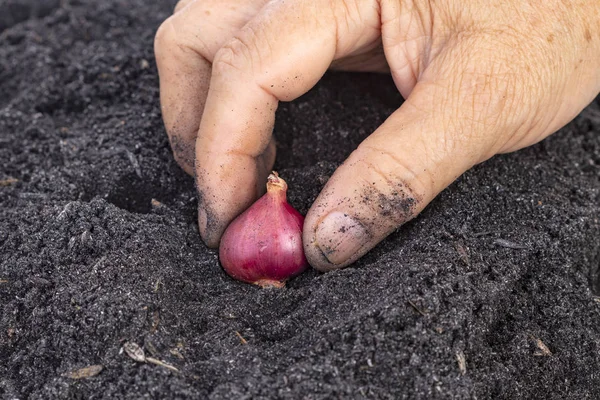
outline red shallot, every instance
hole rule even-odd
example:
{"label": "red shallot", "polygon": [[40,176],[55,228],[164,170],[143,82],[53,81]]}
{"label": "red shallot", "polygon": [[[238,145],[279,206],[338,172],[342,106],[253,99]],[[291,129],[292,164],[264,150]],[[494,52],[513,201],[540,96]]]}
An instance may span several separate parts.
{"label": "red shallot", "polygon": [[303,249],[302,240],[302,232],[304,217],[287,202],[286,193],[288,188],[286,183],[275,171],[268,176],[267,192],[228,226],[221,239],[219,255],[221,263],[226,272],[236,279],[265,287],[269,286],[280,287],[284,286],[286,280],[304,271],[308,265]]}

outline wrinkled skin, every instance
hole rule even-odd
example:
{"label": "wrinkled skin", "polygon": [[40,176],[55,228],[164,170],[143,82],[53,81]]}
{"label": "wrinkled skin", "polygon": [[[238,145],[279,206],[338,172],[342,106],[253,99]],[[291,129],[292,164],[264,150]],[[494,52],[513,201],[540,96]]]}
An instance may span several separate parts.
{"label": "wrinkled skin", "polygon": [[313,87],[328,69],[390,73],[406,102],[352,153],[333,175],[306,216],[303,239],[306,255],[312,266],[323,271],[343,267],[358,259],[394,230],[417,214],[442,190],[472,166],[500,153],[512,152],[542,140],[572,120],[600,92],[600,3],[596,0],[507,0],[502,2],[449,0],[180,0],[173,15],[163,23],[156,35],[155,50],[159,73],[163,117],[177,162],[196,178],[199,191],[199,226],[202,238],[210,246],[216,247],[228,223],[252,204],[264,191],[264,183],[276,157],[272,131],[278,101],[292,101]]}

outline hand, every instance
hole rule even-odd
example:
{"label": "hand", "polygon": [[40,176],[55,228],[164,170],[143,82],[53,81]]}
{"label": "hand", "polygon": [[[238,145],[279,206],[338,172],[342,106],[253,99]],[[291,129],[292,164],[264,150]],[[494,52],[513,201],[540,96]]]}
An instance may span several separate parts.
{"label": "hand", "polygon": [[313,87],[328,68],[363,71],[390,71],[397,87],[407,101],[352,153],[333,175],[306,216],[303,240],[308,261],[320,271],[346,266],[362,256],[395,229],[418,214],[439,193],[469,168],[499,153],[514,151],[538,142],[571,121],[600,92],[600,3],[596,0],[530,2],[521,0],[491,1],[433,0],[181,0],[170,18],[163,23],[156,36],[155,51],[159,70],[162,112],[175,157],[187,172],[196,176],[199,193],[199,227],[202,238],[210,246],[217,246],[227,224],[263,193],[265,180],[275,160],[275,145],[271,134],[278,101],[292,101]]}

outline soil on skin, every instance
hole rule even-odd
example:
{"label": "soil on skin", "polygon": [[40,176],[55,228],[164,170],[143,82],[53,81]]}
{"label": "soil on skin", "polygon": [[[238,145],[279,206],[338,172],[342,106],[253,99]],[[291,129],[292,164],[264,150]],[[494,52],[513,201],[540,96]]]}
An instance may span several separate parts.
{"label": "soil on skin", "polygon": [[[600,241],[600,99],[553,137],[518,153],[499,156],[471,170],[445,191],[419,216],[350,268],[325,274],[310,271],[290,282],[284,290],[267,290],[231,280],[220,268],[216,252],[203,246],[197,233],[194,185],[173,160],[161,120],[156,66],[153,60],[153,34],[172,9],[174,1],[112,0],[0,1],[0,331],[0,399],[198,398],[225,399],[275,398],[500,399],[600,399],[600,302],[593,294],[599,289]],[[337,165],[402,102],[388,76],[328,74],[321,84],[298,101],[280,106],[275,131],[280,146],[276,168],[290,185],[290,202],[304,214]],[[178,369],[135,361],[122,349],[126,342],[136,343],[149,356]]]}

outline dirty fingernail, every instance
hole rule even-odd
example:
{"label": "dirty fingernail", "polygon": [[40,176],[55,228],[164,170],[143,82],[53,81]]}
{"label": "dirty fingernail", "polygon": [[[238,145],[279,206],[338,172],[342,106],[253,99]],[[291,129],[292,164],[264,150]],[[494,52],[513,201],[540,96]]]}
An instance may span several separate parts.
{"label": "dirty fingernail", "polygon": [[340,266],[356,253],[369,239],[368,233],[364,226],[356,219],[342,212],[335,211],[327,215],[318,226],[316,230],[316,237],[317,245],[323,254],[328,260],[332,264]]}

